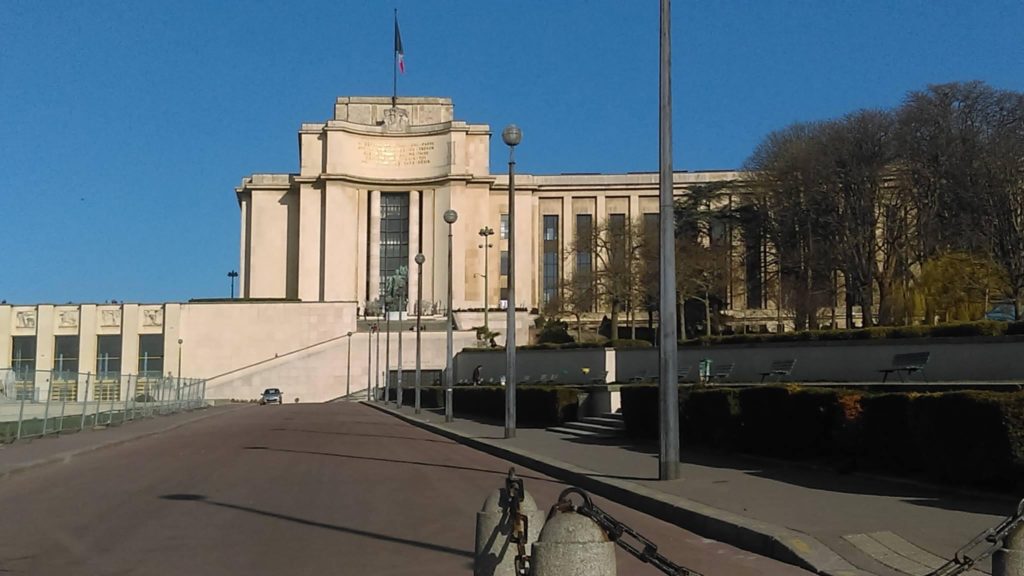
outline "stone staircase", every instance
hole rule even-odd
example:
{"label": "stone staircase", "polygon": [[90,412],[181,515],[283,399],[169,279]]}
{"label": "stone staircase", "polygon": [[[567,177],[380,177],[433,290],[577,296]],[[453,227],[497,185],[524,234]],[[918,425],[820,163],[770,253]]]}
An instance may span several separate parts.
{"label": "stone staircase", "polygon": [[624,435],[625,426],[621,413],[605,413],[598,416],[589,416],[574,422],[567,422],[560,426],[547,428],[549,431],[581,437],[592,438],[617,438]]}

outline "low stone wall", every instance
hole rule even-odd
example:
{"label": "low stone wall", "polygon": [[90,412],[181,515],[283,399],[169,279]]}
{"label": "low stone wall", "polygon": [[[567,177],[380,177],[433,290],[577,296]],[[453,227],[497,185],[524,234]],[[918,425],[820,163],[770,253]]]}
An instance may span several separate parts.
{"label": "low stone wall", "polygon": [[[516,359],[518,381],[524,381],[528,376],[530,382],[535,382],[543,376],[557,376],[557,382],[577,384],[590,383],[595,379],[605,380],[604,372],[609,372],[609,377],[614,376],[614,350],[602,348],[583,348],[562,350],[517,350]],[[506,350],[467,350],[459,353],[455,359],[457,381],[470,381],[476,366],[481,366],[482,379],[492,378],[497,381],[506,372]]]}

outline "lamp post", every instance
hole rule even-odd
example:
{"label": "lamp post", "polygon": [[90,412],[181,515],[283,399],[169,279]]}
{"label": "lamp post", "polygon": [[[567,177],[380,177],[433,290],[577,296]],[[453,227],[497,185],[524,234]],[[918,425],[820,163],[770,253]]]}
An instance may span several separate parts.
{"label": "lamp post", "polygon": [[680,455],[679,451],[677,361],[675,239],[672,155],[671,106],[671,34],[670,0],[660,0],[659,126],[659,145],[660,279],[659,401],[659,480],[673,480],[679,478]]}
{"label": "lamp post", "polygon": [[376,339],[376,348],[375,375],[375,387],[374,385],[375,394],[378,394],[380,390],[380,334],[381,333],[379,324],[379,320],[375,325]]}
{"label": "lamp post", "polygon": [[181,374],[182,354],[182,349],[183,339],[179,338],[177,341],[178,345],[177,373],[177,375],[180,379]]}
{"label": "lamp post", "polygon": [[227,274],[230,280],[230,298],[234,300],[234,285],[235,279],[239,275],[237,271],[231,270]]}
{"label": "lamp post", "polygon": [[352,335],[353,333],[351,331],[347,333],[348,340],[347,359],[346,382],[346,399],[350,395],[351,373],[351,357]]}
{"label": "lamp post", "polygon": [[453,396],[453,314],[452,310],[453,302],[453,254],[452,225],[458,220],[458,213],[452,209],[444,211],[443,218],[448,225],[448,243],[447,290],[447,343],[446,366],[445,407],[445,422],[453,422],[453,408],[452,404]]}
{"label": "lamp post", "polygon": [[484,272],[482,275],[484,280],[484,325],[485,331],[489,336],[488,307],[488,289],[489,267],[489,248],[493,246],[489,242],[489,237],[494,234],[494,230],[487,226],[480,229],[479,234],[483,239],[483,243],[479,246],[484,250],[485,257]]}
{"label": "lamp post", "polygon": [[414,410],[417,415],[421,412],[421,323],[422,281],[422,266],[425,261],[425,257],[421,252],[415,255],[415,261],[418,267],[417,282],[416,323],[415,393]]}
{"label": "lamp post", "polygon": [[398,328],[397,332],[398,338],[397,367],[396,394],[396,407],[400,410],[403,405],[402,389],[403,379],[402,359],[403,345],[403,331],[402,316],[406,305],[405,288],[407,277],[407,266],[402,266],[398,271],[396,281],[398,292]]}
{"label": "lamp post", "polygon": [[516,126],[510,123],[502,132],[503,141],[509,148],[508,251],[508,286],[507,291],[508,297],[506,335],[506,399],[505,422],[505,438],[514,438],[516,434],[516,381],[515,309],[516,305],[515,294],[515,195],[514,174],[515,170],[514,149],[521,141],[521,130]]}
{"label": "lamp post", "polygon": [[372,385],[373,381],[372,360],[372,342],[373,334],[377,331],[378,327],[376,323],[375,323],[369,327],[368,334],[367,351],[368,349],[367,376],[367,392],[366,390],[367,401],[372,400],[372,392],[374,388]]}
{"label": "lamp post", "polygon": [[383,391],[385,407],[388,403],[388,392],[390,388],[390,323],[391,313],[390,307],[393,301],[394,278],[392,276],[387,278],[385,288],[385,323],[386,331],[385,354],[384,389]]}

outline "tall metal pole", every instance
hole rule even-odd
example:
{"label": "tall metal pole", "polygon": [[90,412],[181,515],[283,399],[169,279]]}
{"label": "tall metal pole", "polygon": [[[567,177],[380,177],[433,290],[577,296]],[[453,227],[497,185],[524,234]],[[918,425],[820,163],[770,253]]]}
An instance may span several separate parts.
{"label": "tall metal pole", "polygon": [[384,386],[384,404],[387,405],[388,401],[388,394],[390,387],[390,306],[393,294],[392,293],[393,288],[392,279],[389,277],[388,282],[386,302],[385,310],[386,318],[385,324],[386,328],[385,357]]}
{"label": "tall metal pole", "polygon": [[453,387],[454,383],[453,364],[453,314],[452,310],[453,302],[453,254],[452,225],[457,221],[458,215],[455,210],[449,209],[444,213],[443,217],[449,228],[448,234],[447,299],[447,342],[446,365],[445,410],[445,422],[453,422]]}
{"label": "tall metal pole", "polygon": [[373,335],[377,327],[375,323],[369,327],[368,334],[367,351],[368,351],[367,374],[367,389],[366,393],[368,402],[372,399],[373,384],[372,357],[372,352],[373,348],[372,345]]}
{"label": "tall metal pole", "polygon": [[396,396],[396,408],[401,409],[403,405],[402,389],[403,379],[402,359],[403,345],[403,330],[402,317],[404,309],[404,281],[399,284],[398,321],[398,328],[397,332],[398,338],[397,367]]}
{"label": "tall metal pole", "polygon": [[348,331],[347,335],[348,337],[347,344],[348,342],[347,351],[347,359],[346,382],[346,398],[347,400],[350,394],[351,376],[351,359],[352,337],[353,333]]}
{"label": "tall metal pole", "polygon": [[480,230],[479,235],[484,239],[481,247],[484,251],[485,256],[484,273],[482,274],[484,281],[484,328],[486,333],[490,334],[489,325],[489,311],[488,300],[489,292],[488,288],[489,272],[489,249],[491,245],[489,241],[490,236],[494,234],[494,230],[487,226]]}
{"label": "tall metal pole", "polygon": [[177,342],[178,344],[178,348],[177,371],[177,376],[180,377],[181,373],[182,353],[182,349],[183,339],[179,338]]}
{"label": "tall metal pole", "polygon": [[422,327],[421,322],[422,282],[422,268],[425,258],[422,253],[418,253],[414,258],[418,268],[417,281],[416,323],[415,394],[414,409],[416,414],[421,413],[421,333]]}
{"label": "tall metal pole", "polygon": [[521,131],[514,125],[509,125],[502,132],[503,141],[509,146],[508,250],[508,286],[507,291],[508,297],[506,331],[506,383],[505,438],[514,438],[516,434],[516,352],[515,335],[516,329],[515,318],[516,314],[515,285],[515,194],[514,173],[515,167],[514,148],[521,140]]}
{"label": "tall metal pole", "polygon": [[659,171],[660,239],[660,268],[659,411],[660,415],[659,438],[659,479],[672,480],[679,478],[678,384],[677,379],[676,287],[671,116],[671,33],[670,0],[660,0],[660,63],[659,150],[660,154]]}
{"label": "tall metal pole", "polygon": [[381,389],[380,384],[380,377],[381,373],[380,368],[380,337],[381,333],[379,324],[379,320],[375,327],[376,337],[376,350],[375,373],[374,372],[375,384],[374,389],[375,393],[379,394]]}

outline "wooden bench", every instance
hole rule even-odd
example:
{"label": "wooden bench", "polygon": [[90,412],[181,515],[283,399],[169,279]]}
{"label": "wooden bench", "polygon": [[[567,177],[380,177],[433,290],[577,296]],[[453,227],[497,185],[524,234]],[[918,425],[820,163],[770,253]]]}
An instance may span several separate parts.
{"label": "wooden bench", "polygon": [[721,381],[729,378],[734,367],[734,363],[722,363],[717,365],[713,365],[711,374],[708,383],[712,383],[716,381]]}
{"label": "wooden bench", "polygon": [[594,376],[590,379],[590,383],[594,385],[601,385],[606,384],[606,380],[608,375],[608,371],[603,371],[598,374]]}
{"label": "wooden bench", "polygon": [[785,360],[777,360],[772,362],[767,372],[760,373],[761,377],[761,383],[764,383],[767,376],[774,376],[780,379],[784,376],[789,376],[795,366],[796,360],[794,359],[789,359]]}
{"label": "wooden bench", "polygon": [[879,370],[884,375],[882,383],[885,383],[889,374],[895,372],[900,378],[900,382],[905,382],[903,375],[905,372],[908,376],[912,373],[922,371],[930,358],[930,352],[915,352],[915,353],[894,354],[891,367]]}
{"label": "wooden bench", "polygon": [[689,374],[692,368],[692,365],[681,366],[677,371],[677,382],[681,383],[685,381],[689,376]]}

